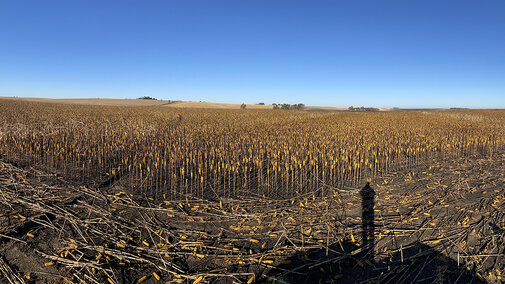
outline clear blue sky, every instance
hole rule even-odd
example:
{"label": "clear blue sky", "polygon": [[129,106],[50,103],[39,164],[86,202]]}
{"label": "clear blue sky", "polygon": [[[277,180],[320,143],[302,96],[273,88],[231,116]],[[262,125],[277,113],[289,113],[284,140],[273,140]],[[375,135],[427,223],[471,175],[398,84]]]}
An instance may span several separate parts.
{"label": "clear blue sky", "polygon": [[0,5],[0,96],[32,96],[57,98],[90,97],[133,98],[146,95],[166,99],[243,103],[304,103],[308,105],[402,107],[505,107],[505,1],[436,0],[410,1],[406,0],[390,1],[279,1],[275,0],[253,1],[232,0],[228,1],[192,0],[170,1],[81,1],[1,0]]}

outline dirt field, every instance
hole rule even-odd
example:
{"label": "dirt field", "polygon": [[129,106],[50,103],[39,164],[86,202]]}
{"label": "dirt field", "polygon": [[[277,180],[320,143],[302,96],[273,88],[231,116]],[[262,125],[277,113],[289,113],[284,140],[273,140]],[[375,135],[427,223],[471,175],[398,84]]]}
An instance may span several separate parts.
{"label": "dirt field", "polygon": [[[198,108],[219,109],[240,109],[241,104],[231,104],[221,103],[199,102],[183,101],[180,101],[176,102],[172,103],[174,104],[167,105],[167,107],[178,108]],[[246,108],[249,109],[271,109],[274,108],[270,105],[262,105],[250,104],[246,104]]]}
{"label": "dirt field", "polygon": [[[85,99],[58,99],[36,98],[8,97],[0,97],[0,99],[14,100],[38,102],[60,103],[71,104],[99,105],[118,106],[161,106],[173,108],[192,108],[215,109],[240,109],[241,104],[216,103],[212,102],[179,101],[155,100],[125,99],[103,99],[99,98]],[[347,107],[333,107],[311,106],[307,106],[304,110],[315,111],[343,111],[347,110]],[[247,104],[247,109],[272,109],[273,105],[267,105]],[[389,111],[392,109],[382,108],[379,111]]]}
{"label": "dirt field", "polygon": [[[93,105],[116,106],[159,106],[175,108],[193,108],[216,109],[240,109],[241,104],[233,104],[219,103],[203,102],[181,101],[154,100],[136,99],[105,99],[101,98],[83,99],[57,99],[35,98],[7,97],[0,97],[0,99],[36,102],[56,103],[73,104]],[[272,105],[263,105],[247,104],[247,109],[272,109]]]}
{"label": "dirt field", "polygon": [[98,98],[88,99],[58,99],[36,98],[8,97],[0,97],[0,99],[5,100],[25,101],[30,102],[60,103],[67,104],[97,105],[120,106],[162,106],[166,105],[170,103],[169,101],[159,100],[151,100],[129,99],[102,99]]}
{"label": "dirt field", "polygon": [[476,157],[433,163],[414,172],[400,172],[372,181],[370,188],[376,195],[371,200],[374,211],[366,213],[370,205],[365,203],[359,188],[332,189],[333,195],[326,198],[310,195],[284,200],[257,199],[185,200],[156,203],[152,200],[125,194],[121,188],[90,188],[68,183],[57,176],[29,169],[22,169],[4,162],[0,162],[0,266],[2,283],[24,283],[93,282],[132,283],[140,280],[146,283],[168,282],[193,283],[271,282],[280,283],[370,282],[393,283],[501,283],[505,267],[505,206],[505,154],[497,153],[492,158]]}

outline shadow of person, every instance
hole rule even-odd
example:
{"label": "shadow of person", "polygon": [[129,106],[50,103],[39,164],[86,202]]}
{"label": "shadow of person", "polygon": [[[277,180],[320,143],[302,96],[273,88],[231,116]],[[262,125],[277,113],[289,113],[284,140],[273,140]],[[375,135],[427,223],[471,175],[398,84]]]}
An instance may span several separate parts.
{"label": "shadow of person", "polygon": [[281,264],[265,272],[265,277],[261,278],[258,282],[280,283],[410,283],[485,283],[483,279],[448,257],[429,246],[417,241],[405,244],[398,248],[391,248],[376,255],[375,250],[374,200],[375,192],[368,183],[360,192],[362,199],[362,240],[361,245],[354,240],[340,240],[326,248],[301,251],[284,259]]}
{"label": "shadow of person", "polygon": [[374,231],[375,233],[374,216],[374,204],[375,192],[368,182],[361,190],[360,193],[362,201],[361,204],[362,230],[362,250],[364,255],[366,259],[373,263],[375,256],[375,238]]}

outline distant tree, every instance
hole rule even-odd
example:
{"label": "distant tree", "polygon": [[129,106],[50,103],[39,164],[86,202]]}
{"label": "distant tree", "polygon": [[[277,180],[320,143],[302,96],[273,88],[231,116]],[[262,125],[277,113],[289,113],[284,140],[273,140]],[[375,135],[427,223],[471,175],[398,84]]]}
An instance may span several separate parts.
{"label": "distant tree", "polygon": [[299,104],[293,105],[295,109],[299,110],[303,110],[305,106],[304,104],[300,103]]}
{"label": "distant tree", "polygon": [[282,104],[281,107],[281,109],[290,109],[290,105],[288,104]]}
{"label": "distant tree", "polygon": [[151,100],[156,100],[158,99],[148,96],[143,96],[136,99]]}
{"label": "distant tree", "polygon": [[246,109],[246,104],[242,103],[240,107],[242,109]]}
{"label": "distant tree", "polygon": [[305,106],[305,105],[301,103],[292,105],[284,103],[285,104],[279,104],[273,103],[272,105],[274,110],[275,109],[296,110],[303,110]]}
{"label": "distant tree", "polygon": [[259,105],[266,105],[262,102],[261,102],[259,103],[257,104]]}
{"label": "distant tree", "polygon": [[355,107],[351,106],[348,109],[348,111],[357,112],[372,112],[379,111],[379,109],[378,108],[370,107],[365,107],[363,106],[359,107]]}

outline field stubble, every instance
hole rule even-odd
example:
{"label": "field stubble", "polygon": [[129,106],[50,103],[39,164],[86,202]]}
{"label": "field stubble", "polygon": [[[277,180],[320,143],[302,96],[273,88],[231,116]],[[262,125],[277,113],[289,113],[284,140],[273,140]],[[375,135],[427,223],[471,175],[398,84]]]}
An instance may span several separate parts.
{"label": "field stubble", "polygon": [[[0,193],[1,222],[0,241],[2,279],[14,283],[68,281],[124,283],[163,280],[183,283],[276,281],[281,282],[381,281],[395,283],[419,281],[477,281],[500,282],[504,271],[505,218],[503,214],[505,158],[503,154],[503,111],[410,113],[338,114],[293,112],[164,110],[136,108],[68,106],[6,102],[2,106]],[[373,224],[367,246],[363,246],[363,212],[360,189],[368,178],[376,195],[373,201]],[[459,119],[476,114],[482,119]]]}

